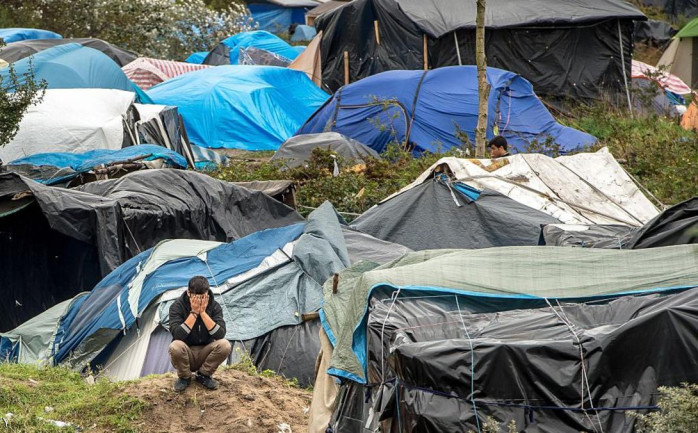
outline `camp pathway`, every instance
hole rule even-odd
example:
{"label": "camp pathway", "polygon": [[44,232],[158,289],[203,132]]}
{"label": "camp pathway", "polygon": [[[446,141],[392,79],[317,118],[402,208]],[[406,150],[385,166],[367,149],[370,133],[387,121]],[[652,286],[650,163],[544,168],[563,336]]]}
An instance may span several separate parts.
{"label": "camp pathway", "polygon": [[[141,379],[127,386],[123,392],[147,402],[148,406],[143,413],[141,420],[133,425],[140,430],[154,433],[167,432],[175,433],[184,432],[214,433],[239,432],[277,433],[285,430],[285,423],[291,428],[290,432],[302,432],[307,430],[308,412],[311,400],[311,393],[288,384],[278,377],[252,376],[234,369],[221,369],[215,376],[220,385],[218,390],[208,391],[194,381],[185,392],[180,394],[173,392],[172,385],[175,377],[173,373]],[[284,433],[290,431],[286,428]]]}

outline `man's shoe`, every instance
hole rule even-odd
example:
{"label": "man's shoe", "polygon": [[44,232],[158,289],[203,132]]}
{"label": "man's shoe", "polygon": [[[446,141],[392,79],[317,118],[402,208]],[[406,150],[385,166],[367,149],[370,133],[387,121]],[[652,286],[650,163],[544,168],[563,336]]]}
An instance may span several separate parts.
{"label": "man's shoe", "polygon": [[203,386],[208,389],[213,390],[215,390],[219,387],[218,382],[211,377],[200,372],[197,372],[196,376],[196,380]]}
{"label": "man's shoe", "polygon": [[178,378],[175,382],[173,387],[175,392],[183,392],[189,385],[191,381],[191,379]]}

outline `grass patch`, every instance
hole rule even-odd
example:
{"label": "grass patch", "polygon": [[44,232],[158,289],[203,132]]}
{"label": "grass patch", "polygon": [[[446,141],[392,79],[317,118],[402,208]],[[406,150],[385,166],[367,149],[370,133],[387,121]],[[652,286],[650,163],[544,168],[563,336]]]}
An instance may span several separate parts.
{"label": "grass patch", "polygon": [[94,428],[102,430],[127,433],[139,431],[130,424],[139,417],[147,404],[143,401],[122,394],[123,384],[112,383],[105,379],[99,380],[90,386],[81,375],[63,367],[53,367],[41,368],[29,365],[0,363],[0,417],[6,417],[7,412],[13,414],[4,431],[13,432],[58,432],[75,431],[75,428],[59,428],[46,420],[64,421],[83,429]]}

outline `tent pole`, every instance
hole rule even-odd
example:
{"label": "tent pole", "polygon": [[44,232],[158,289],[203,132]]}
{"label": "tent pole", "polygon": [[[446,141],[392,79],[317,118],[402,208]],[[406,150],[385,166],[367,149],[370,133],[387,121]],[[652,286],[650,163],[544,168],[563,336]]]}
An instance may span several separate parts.
{"label": "tent pole", "polygon": [[458,61],[458,65],[461,66],[462,66],[462,62],[461,55],[459,47],[459,44],[457,36],[457,31],[454,31],[454,38],[456,50]]}
{"label": "tent pole", "polygon": [[428,41],[426,33],[424,34],[423,35],[423,68],[425,71],[428,70]]}
{"label": "tent pole", "polygon": [[349,53],[348,51],[344,51],[344,73],[345,83],[343,84],[348,85],[349,83]]}
{"label": "tent pole", "polygon": [[630,92],[628,85],[627,76],[624,57],[624,50],[621,29],[620,18],[617,22],[618,26],[619,41],[621,54],[621,58],[623,78],[627,97],[628,107],[630,112],[631,118],[633,118],[633,114],[631,101]]}
{"label": "tent pole", "polygon": [[378,20],[375,20],[374,23],[374,28],[376,41],[378,45],[381,45],[380,38],[379,28],[379,24]]}

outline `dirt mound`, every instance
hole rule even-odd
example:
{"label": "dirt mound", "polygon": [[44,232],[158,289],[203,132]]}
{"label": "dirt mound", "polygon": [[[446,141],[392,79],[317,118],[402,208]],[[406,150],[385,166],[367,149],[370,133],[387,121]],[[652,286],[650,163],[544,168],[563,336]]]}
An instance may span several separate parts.
{"label": "dirt mound", "polygon": [[129,394],[149,403],[149,407],[144,411],[141,425],[136,425],[141,431],[154,433],[165,432],[177,433],[182,432],[212,433],[241,432],[249,432],[290,433],[282,424],[290,426],[292,433],[307,432],[307,415],[312,393],[288,385],[280,379],[249,375],[234,369],[221,370],[214,376],[219,382],[220,386],[218,390],[212,391],[207,390],[194,381],[185,392],[180,394],[173,391],[172,387],[175,377],[172,373],[165,375],[141,380],[127,386],[124,390]]}

